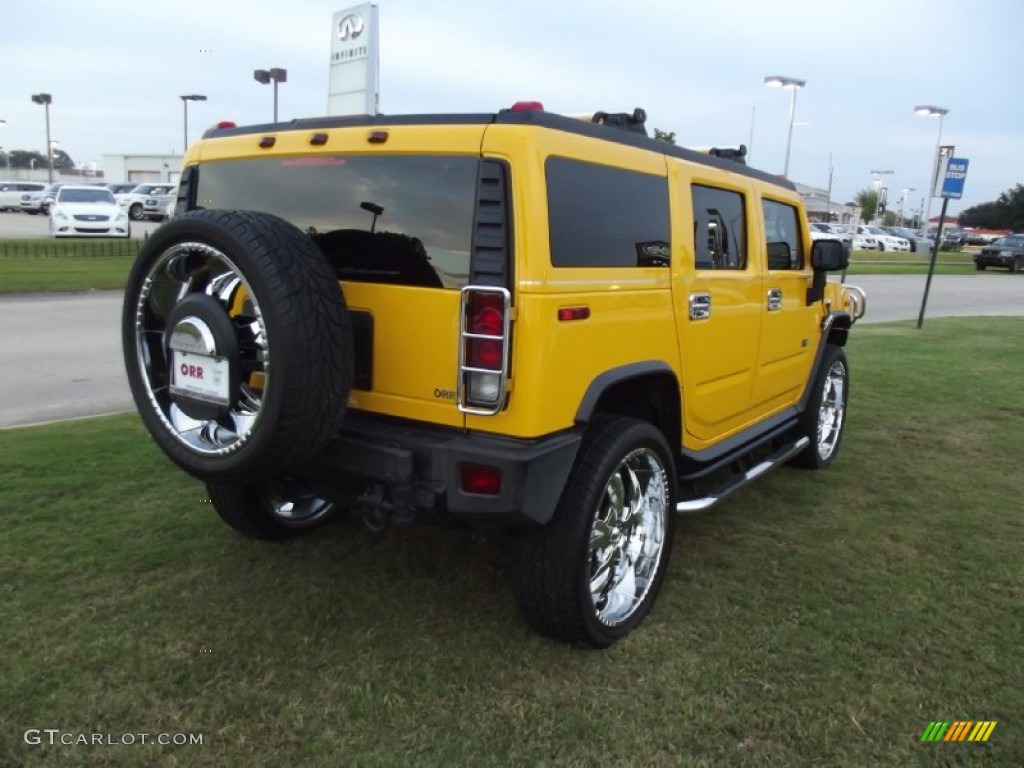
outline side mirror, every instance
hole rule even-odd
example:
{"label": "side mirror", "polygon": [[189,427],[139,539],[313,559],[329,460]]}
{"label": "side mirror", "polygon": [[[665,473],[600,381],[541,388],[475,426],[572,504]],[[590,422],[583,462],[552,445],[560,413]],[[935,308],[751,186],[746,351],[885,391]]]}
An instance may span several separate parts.
{"label": "side mirror", "polygon": [[844,247],[840,240],[824,239],[812,242],[811,263],[814,270],[822,272],[835,271],[846,269],[849,264],[849,253]]}
{"label": "side mirror", "polygon": [[823,239],[812,242],[811,261],[814,272],[811,286],[807,290],[806,302],[808,306],[823,299],[826,281],[826,272],[844,270],[849,266],[849,253],[840,240]]}

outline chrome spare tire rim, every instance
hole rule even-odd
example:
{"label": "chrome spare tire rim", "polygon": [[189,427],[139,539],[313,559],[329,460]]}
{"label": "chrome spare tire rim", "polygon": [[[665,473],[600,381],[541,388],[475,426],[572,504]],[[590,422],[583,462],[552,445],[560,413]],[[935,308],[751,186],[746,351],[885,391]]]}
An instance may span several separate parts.
{"label": "chrome spare tire rim", "polygon": [[845,413],[846,368],[841,360],[836,360],[832,364],[825,379],[819,412],[817,435],[817,449],[822,460],[828,460],[836,449],[842,429]]}
{"label": "chrome spare tire rim", "polygon": [[336,504],[310,494],[291,495],[288,499],[276,493],[270,493],[266,499],[270,512],[284,524],[291,527],[302,528],[313,526],[335,510]]}
{"label": "chrome spare tire rim", "polygon": [[607,480],[599,503],[591,530],[589,552],[589,589],[597,618],[605,625],[614,626],[628,620],[644,601],[656,577],[665,543],[669,486],[663,463],[655,452],[648,448],[638,448],[623,458]]}
{"label": "chrome spare tire rim", "polygon": [[[192,452],[206,456],[225,456],[238,450],[250,440],[262,414],[270,384],[269,345],[265,321],[254,293],[236,265],[221,251],[205,243],[186,242],[172,246],[157,257],[142,283],[135,310],[135,340],[141,377],[149,403],[167,431]],[[219,404],[216,416],[196,418],[187,414],[175,400],[180,391],[172,392],[174,357],[186,348],[180,340],[186,331],[203,338],[209,329],[193,316],[171,324],[172,313],[183,300],[198,294],[208,296],[217,302],[229,320],[237,343],[236,359],[226,361],[208,357],[213,364],[231,366],[232,375],[238,379],[238,385],[230,388],[224,398],[210,398]],[[204,351],[216,355],[215,345],[209,344]]]}

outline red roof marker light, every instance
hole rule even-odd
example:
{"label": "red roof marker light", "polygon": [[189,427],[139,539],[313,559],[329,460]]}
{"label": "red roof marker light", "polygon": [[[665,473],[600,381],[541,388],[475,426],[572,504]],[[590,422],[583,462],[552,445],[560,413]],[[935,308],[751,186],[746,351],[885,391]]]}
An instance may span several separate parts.
{"label": "red roof marker light", "polygon": [[544,107],[542,103],[538,101],[520,101],[513,104],[509,111],[516,112],[539,111],[544,111]]}

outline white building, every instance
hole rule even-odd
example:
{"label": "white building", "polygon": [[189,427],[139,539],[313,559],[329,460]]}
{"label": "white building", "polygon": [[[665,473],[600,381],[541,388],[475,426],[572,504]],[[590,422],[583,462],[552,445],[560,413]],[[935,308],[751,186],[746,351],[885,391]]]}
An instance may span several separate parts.
{"label": "white building", "polygon": [[102,167],[105,180],[111,182],[177,182],[180,176],[184,156],[169,154],[131,154],[129,155],[103,155]]}

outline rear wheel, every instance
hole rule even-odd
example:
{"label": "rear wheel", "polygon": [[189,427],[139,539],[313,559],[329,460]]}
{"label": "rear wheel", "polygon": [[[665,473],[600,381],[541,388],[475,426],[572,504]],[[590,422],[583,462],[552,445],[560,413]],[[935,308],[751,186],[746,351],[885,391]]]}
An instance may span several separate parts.
{"label": "rear wheel", "polygon": [[514,531],[510,550],[512,583],[518,603],[527,621],[544,634],[582,646],[607,647],[640,625],[655,601],[668,565],[675,520],[675,479],[672,455],[661,432],[650,423],[631,418],[603,416],[591,421],[553,519],[545,526]]}
{"label": "rear wheel", "polygon": [[284,474],[304,463],[339,429],[352,381],[352,333],[342,293],[322,254],[304,233],[278,217],[248,212],[195,211],[178,218],[157,230],[141,248],[127,284],[122,321],[123,346],[129,383],[143,421],[162,450],[183,469],[203,480],[227,481]]}
{"label": "rear wheel", "polygon": [[790,461],[795,466],[808,469],[821,469],[830,465],[838,453],[846,421],[846,410],[849,386],[849,375],[845,353],[841,347],[828,345],[821,366],[813,384],[812,393],[806,409],[801,416],[798,428],[798,435],[809,439],[809,446]]}
{"label": "rear wheel", "polygon": [[1021,257],[1016,257],[1013,262],[1009,270],[1012,273],[1019,274],[1022,270],[1022,261]]}
{"label": "rear wheel", "polygon": [[207,489],[213,506],[223,521],[239,532],[251,538],[263,540],[279,540],[307,533],[329,521],[339,512],[336,504],[316,496],[296,481],[284,478],[279,478],[264,483],[235,485],[215,483],[207,483]]}

